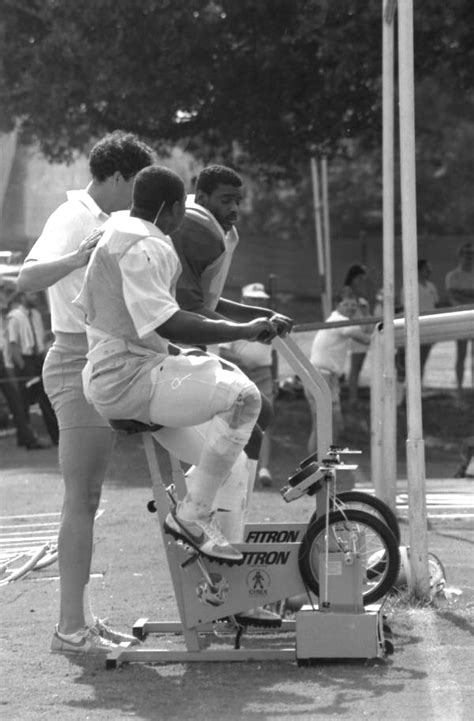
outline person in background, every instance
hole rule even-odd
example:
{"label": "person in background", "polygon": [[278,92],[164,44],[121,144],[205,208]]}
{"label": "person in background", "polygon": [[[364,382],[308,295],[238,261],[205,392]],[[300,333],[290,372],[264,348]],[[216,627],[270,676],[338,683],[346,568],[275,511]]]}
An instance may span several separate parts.
{"label": "person in background", "polygon": [[[344,280],[343,289],[343,297],[355,299],[357,303],[357,311],[354,318],[363,318],[371,315],[371,310],[369,302],[369,298],[368,275],[366,267],[360,264],[354,264],[349,267]],[[351,410],[355,411],[357,407],[359,379],[363,364],[366,357],[369,344],[354,337],[351,342],[350,347],[350,366],[348,379],[349,401],[349,406]],[[359,328],[370,340],[373,328],[371,325],[364,325]]]}
{"label": "person in background", "polygon": [[[274,396],[274,382],[272,368],[272,350],[270,344],[254,343],[243,340],[239,340],[231,343],[219,344],[219,352],[221,357],[234,363],[253,381],[259,390],[269,401],[273,412]],[[271,442],[268,426],[263,434],[256,479],[264,488],[272,485],[272,479],[270,470]],[[270,297],[265,291],[264,285],[260,283],[247,284],[242,289],[241,302],[251,304],[256,303],[260,306],[267,307]]]}
{"label": "person in background", "polygon": [[17,382],[12,358],[7,336],[7,318],[8,300],[13,291],[0,275],[0,390],[4,396],[13,419],[16,429],[17,445],[30,450],[37,450],[47,448],[41,441],[28,421],[19,387]]}
{"label": "person in background", "polygon": [[[448,298],[450,305],[455,306],[474,304],[474,249],[471,242],[467,242],[460,246],[458,250],[459,263],[456,268],[447,273],[445,281],[445,285]],[[469,343],[471,346],[471,354],[473,354],[474,339],[468,340],[463,339],[456,342],[456,357],[455,370],[458,399],[462,401],[462,392],[464,376],[464,370],[468,347]]]}
{"label": "person in background", "polygon": [[42,371],[45,355],[45,331],[40,312],[34,307],[34,294],[27,294],[18,291],[10,297],[7,321],[7,335],[12,359],[17,377],[21,379],[19,385],[26,417],[29,418],[29,407],[38,402],[45,425],[53,445],[58,445],[59,437],[59,431],[56,416],[49,399],[45,392],[42,379]]}
{"label": "person in background", "polygon": [[[432,311],[439,307],[440,300],[437,288],[431,279],[432,275],[432,269],[428,260],[424,259],[419,259],[417,264],[418,274],[418,286],[419,308],[420,314]],[[397,351],[395,360],[397,372],[397,380],[402,384],[405,380],[405,359],[406,355],[404,347],[400,347]],[[421,379],[423,379],[425,366],[433,344],[420,344],[420,365]],[[402,287],[400,295],[403,305],[404,291]],[[402,304],[401,310],[404,309]]]}
{"label": "person in background", "polygon": [[64,481],[65,492],[58,541],[60,585],[60,605],[59,622],[53,634],[51,651],[75,654],[106,654],[122,642],[137,643],[132,636],[116,631],[95,615],[91,608],[88,590],[93,546],[93,526],[112,446],[112,428],[84,397],[82,375],[88,350],[84,313],[71,303],[81,289],[88,260],[101,234],[97,229],[104,224],[112,212],[129,209],[134,178],[138,171],[154,162],[153,150],[133,134],[116,131],[105,136],[92,147],[89,156],[90,182],[85,189],[68,192],[66,201],[57,208],[48,219],[41,235],[30,251],[20,272],[17,286],[24,291],[37,291],[47,288],[51,313],[51,324],[55,339],[47,354],[43,370],[44,386],[57,416],[59,427],[59,460]]}
{"label": "person in background", "polygon": [[[313,341],[310,356],[310,360],[314,367],[321,373],[331,392],[332,410],[333,442],[337,444],[342,441],[341,436],[345,426],[340,397],[340,381],[350,348],[351,341],[355,340],[361,343],[364,347],[369,345],[370,341],[369,335],[357,326],[343,326],[318,330]],[[343,297],[338,303],[335,310],[327,317],[326,322],[330,323],[350,320],[356,317],[358,312],[358,303],[356,298],[348,297]],[[315,400],[311,394],[305,391],[311,414],[311,430],[307,445],[308,453],[311,454],[317,451],[317,427],[316,418],[317,410]]]}

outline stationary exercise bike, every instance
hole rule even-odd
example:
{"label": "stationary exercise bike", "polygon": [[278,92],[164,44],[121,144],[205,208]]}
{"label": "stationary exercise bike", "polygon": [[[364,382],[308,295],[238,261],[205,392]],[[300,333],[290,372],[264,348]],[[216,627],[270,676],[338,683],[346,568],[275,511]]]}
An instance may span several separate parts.
{"label": "stationary exercise bike", "polygon": [[[164,532],[164,521],[171,505],[177,503],[186,493],[184,473],[178,460],[170,455],[153,437],[152,429],[139,424],[152,480],[153,500],[147,505],[158,517],[180,618],[179,622],[155,622],[142,618],[134,624],[133,634],[144,641],[149,635],[163,635],[184,640],[185,649],[153,648],[120,648],[110,654],[106,663],[108,669],[127,662],[166,663],[201,661],[290,660],[305,663],[320,658],[368,658],[384,655],[387,649],[379,601],[390,589],[398,576],[400,560],[396,519],[386,506],[369,495],[353,492],[338,495],[335,491],[337,470],[356,468],[343,462],[340,457],[352,451],[331,445],[331,398],[327,385],[291,337],[274,339],[274,346],[287,359],[306,387],[315,397],[318,409],[318,453],[302,461],[281,491],[284,500],[289,503],[307,494],[315,497],[315,510],[307,523],[246,523],[243,544],[234,544],[244,555],[239,565],[208,559]],[[294,596],[305,596],[308,602],[290,619],[283,619],[279,630],[251,630],[267,639],[263,646],[255,648],[254,637],[250,648],[242,648],[243,626],[233,623],[238,614],[262,605],[273,604]],[[288,632],[296,636],[296,646],[281,648],[281,640],[288,639]],[[221,648],[223,638],[227,645]]]}

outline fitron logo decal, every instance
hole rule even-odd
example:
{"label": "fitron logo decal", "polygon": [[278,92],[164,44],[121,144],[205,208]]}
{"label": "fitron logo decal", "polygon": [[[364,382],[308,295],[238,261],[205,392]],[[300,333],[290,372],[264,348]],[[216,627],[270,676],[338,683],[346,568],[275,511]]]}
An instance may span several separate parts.
{"label": "fitron logo decal", "polygon": [[286,565],[290,557],[290,551],[244,551],[244,565],[256,566],[257,565],[267,566],[272,565]]}
{"label": "fitron logo decal", "polygon": [[247,575],[246,581],[250,596],[258,596],[263,597],[267,595],[271,582],[270,576],[266,571],[261,568],[253,568]]}

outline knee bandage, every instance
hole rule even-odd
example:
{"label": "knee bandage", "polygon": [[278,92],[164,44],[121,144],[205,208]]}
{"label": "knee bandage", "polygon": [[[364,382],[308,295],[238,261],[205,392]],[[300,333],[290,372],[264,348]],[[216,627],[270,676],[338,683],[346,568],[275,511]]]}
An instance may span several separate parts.
{"label": "knee bandage", "polygon": [[[202,451],[198,466],[193,467],[187,475],[188,493],[185,500],[189,508],[201,513],[216,507],[215,500],[224,480],[228,479],[228,500],[226,504],[232,503],[232,512],[243,518],[248,492],[248,471],[234,471],[233,467],[240,454],[246,459],[243,449],[250,436],[260,409],[260,394],[252,383],[240,383],[240,392],[230,408],[215,415],[207,427],[206,434],[203,440]],[[238,523],[242,528],[242,520]]]}
{"label": "knee bandage", "polygon": [[255,424],[261,409],[261,399],[259,391],[253,384],[245,384],[237,397],[235,402],[230,409],[221,415],[228,421],[230,428],[245,428],[250,427],[250,431]]}

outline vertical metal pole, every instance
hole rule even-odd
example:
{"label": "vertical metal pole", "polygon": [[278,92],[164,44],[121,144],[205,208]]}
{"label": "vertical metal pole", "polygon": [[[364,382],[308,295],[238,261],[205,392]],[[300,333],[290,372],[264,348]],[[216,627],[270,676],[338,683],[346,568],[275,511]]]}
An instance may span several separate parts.
{"label": "vertical metal pole", "polygon": [[[382,395],[383,432],[384,479],[379,481],[381,498],[395,511],[396,505],[397,461],[397,430],[395,356],[394,331],[393,325],[394,315],[394,184],[394,20],[395,4],[394,0],[383,0],[382,34],[383,54],[382,62],[383,84],[383,262],[383,389]],[[374,367],[374,374],[379,373],[378,369]]]}
{"label": "vertical metal pole", "polygon": [[323,320],[327,318],[330,312],[327,301],[326,288],[326,270],[324,256],[321,213],[321,207],[318,172],[316,158],[313,156],[310,161],[313,196],[313,204],[316,238],[316,244],[318,260],[318,266],[321,290],[322,298]]}
{"label": "vertical metal pole", "polygon": [[[267,291],[270,296],[269,305],[270,308],[275,311],[277,310],[277,282],[278,276],[274,274],[268,275]],[[279,375],[279,366],[278,355],[275,349],[272,348],[271,358],[272,362],[271,366],[272,378],[276,391],[278,387]]]}
{"label": "vertical metal pole", "polygon": [[332,273],[331,250],[330,220],[329,209],[328,169],[327,158],[324,155],[321,160],[322,208],[323,206],[323,223],[324,245],[326,268],[326,294],[329,307],[328,314],[331,312],[333,306],[332,299]]}
{"label": "vertical metal pole", "polygon": [[371,344],[371,350],[373,369],[371,376],[370,395],[371,444],[371,470],[372,482],[377,496],[383,498],[385,489],[384,477],[384,464],[382,442],[383,444],[383,408],[384,404],[383,399],[383,369],[382,371],[384,342],[383,335],[383,328],[379,324],[372,335]]}
{"label": "vertical metal pole", "polygon": [[417,598],[427,598],[430,590],[428,560],[425,461],[422,431],[422,419],[419,338],[419,309],[417,267],[416,185],[415,148],[414,73],[413,22],[413,0],[398,0],[398,44],[400,143],[402,228],[403,272],[406,338],[407,423],[408,427],[407,450],[407,466],[409,501],[409,526],[411,570],[410,589]]}

